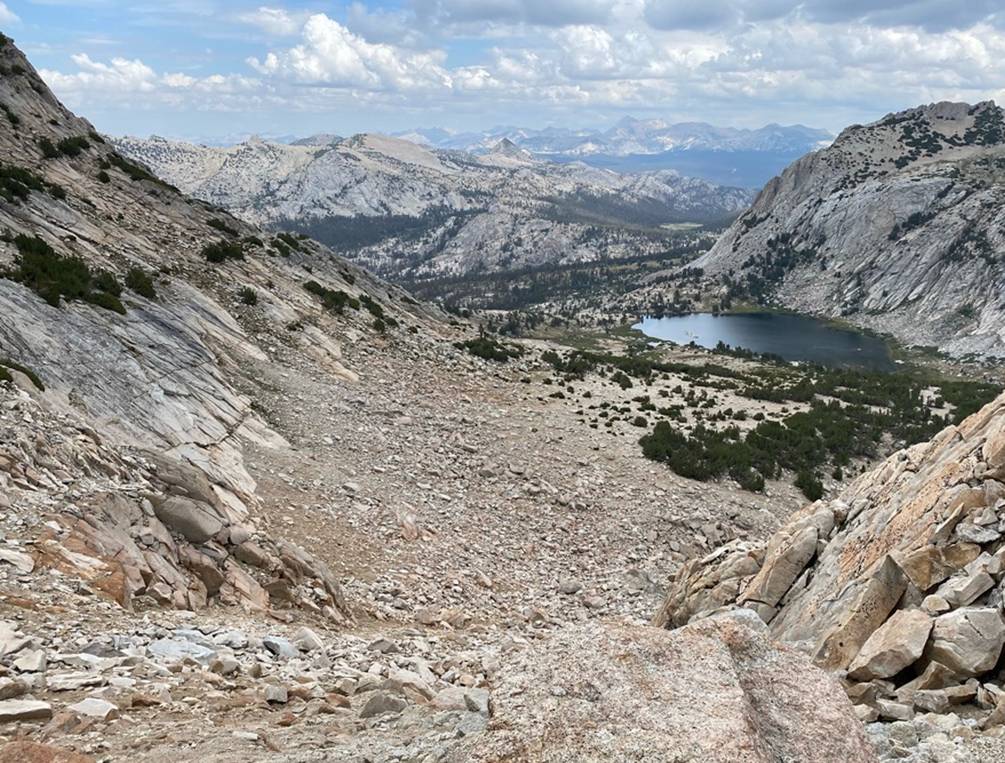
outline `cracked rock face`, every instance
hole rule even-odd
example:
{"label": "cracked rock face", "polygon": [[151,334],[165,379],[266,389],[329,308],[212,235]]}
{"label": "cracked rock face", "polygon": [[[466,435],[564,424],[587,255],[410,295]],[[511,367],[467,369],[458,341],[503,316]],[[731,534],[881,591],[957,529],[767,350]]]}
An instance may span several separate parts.
{"label": "cracked rock face", "polygon": [[1005,115],[992,101],[977,104],[939,103],[890,115],[875,123],[847,128],[830,147],[800,159],[766,186],[753,205],[695,265],[714,277],[728,274],[738,282],[763,277],[773,300],[792,309],[848,321],[893,335],[910,344],[935,346],[957,356],[970,352],[1005,357],[1005,180],[1001,161],[1005,153]]}

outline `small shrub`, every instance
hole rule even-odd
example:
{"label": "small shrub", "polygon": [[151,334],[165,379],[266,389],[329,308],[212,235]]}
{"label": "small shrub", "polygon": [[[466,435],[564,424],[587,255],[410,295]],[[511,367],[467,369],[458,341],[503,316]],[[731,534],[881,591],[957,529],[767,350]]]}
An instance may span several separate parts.
{"label": "small shrub", "polygon": [[238,231],[222,220],[217,218],[213,218],[207,221],[207,225],[228,235],[237,237]]}
{"label": "small shrub", "polygon": [[203,248],[202,254],[208,262],[215,263],[220,263],[232,259],[244,259],[244,252],[240,243],[236,242],[219,241],[207,245]]}
{"label": "small shrub", "polygon": [[815,501],[823,497],[823,485],[813,472],[808,470],[800,470],[797,474],[794,484],[800,489],[808,500]]}
{"label": "small shrub", "polygon": [[361,304],[375,317],[381,319],[385,319],[385,314],[382,307],[367,294],[361,294],[360,299]]}
{"label": "small shrub", "polygon": [[94,291],[85,295],[84,300],[85,301],[100,307],[122,314],[126,314],[126,309],[117,296],[107,292],[101,291]]}
{"label": "small shrub", "polygon": [[61,140],[55,145],[60,154],[73,158],[78,156],[84,151],[90,148],[90,144],[86,137],[82,136],[72,136]]}
{"label": "small shrub", "polygon": [[175,187],[163,181],[140,165],[127,159],[116,153],[110,153],[107,158],[108,163],[122,171],[133,181],[147,181],[158,185],[164,188],[172,190],[177,190]]}
{"label": "small shrub", "polygon": [[93,275],[86,263],[77,257],[59,255],[49,244],[39,237],[20,234],[13,239],[20,254],[13,271],[7,274],[9,278],[23,284],[37,293],[50,305],[58,307],[62,298],[68,301],[77,300],[85,301],[122,314],[127,312],[118,298],[121,288],[114,276],[104,271]]}
{"label": "small shrub", "polygon": [[624,390],[632,387],[633,384],[630,378],[622,371],[618,371],[611,375],[610,380],[616,383]]}
{"label": "small shrub", "polygon": [[378,333],[385,334],[388,328],[387,324],[380,318],[376,318],[373,322],[372,326]]}
{"label": "small shrub", "polygon": [[125,281],[127,287],[139,295],[151,300],[156,298],[156,293],[153,281],[149,274],[141,268],[137,267],[131,267],[127,273]]}
{"label": "small shrub", "polygon": [[110,183],[111,178],[107,172],[103,169],[98,172],[97,177],[100,182],[105,183]]}
{"label": "small shrub", "polygon": [[298,251],[302,251],[302,244],[300,239],[286,232],[282,232],[277,234],[276,233],[276,238],[290,249]]}
{"label": "small shrub", "polygon": [[304,288],[313,294],[321,298],[325,308],[342,315],[346,306],[356,310],[360,309],[360,301],[341,290],[331,290],[312,280],[305,283]]}
{"label": "small shrub", "polygon": [[31,191],[46,191],[55,198],[62,199],[66,197],[65,190],[60,186],[47,182],[40,176],[28,169],[12,165],[0,165],[0,196],[9,202],[17,203],[28,198]]}
{"label": "small shrub", "polygon": [[476,338],[456,344],[455,346],[483,359],[503,363],[507,362],[512,358],[520,357],[524,352],[519,348],[506,345],[486,335],[482,335]]}
{"label": "small shrub", "polygon": [[41,137],[38,141],[39,146],[45,159],[52,159],[60,157],[60,152],[48,137]]}
{"label": "small shrub", "polygon": [[632,425],[637,427],[644,428],[648,426],[648,421],[645,416],[637,415],[631,422]]}
{"label": "small shrub", "polygon": [[12,126],[17,127],[21,121],[20,117],[11,110],[10,107],[5,104],[0,104],[0,108]]}
{"label": "small shrub", "polygon": [[244,287],[239,292],[239,297],[241,302],[246,305],[252,306],[258,304],[258,293],[253,289],[249,287]]}
{"label": "small shrub", "polygon": [[95,273],[92,277],[92,287],[98,290],[117,297],[121,296],[122,288],[115,276],[107,271],[102,270]]}

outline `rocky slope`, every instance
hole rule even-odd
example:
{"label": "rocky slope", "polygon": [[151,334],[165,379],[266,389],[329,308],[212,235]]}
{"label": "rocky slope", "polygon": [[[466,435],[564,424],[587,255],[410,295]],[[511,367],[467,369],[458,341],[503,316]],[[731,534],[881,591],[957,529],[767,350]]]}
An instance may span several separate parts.
{"label": "rocky slope", "polygon": [[1005,395],[956,426],[947,428],[933,440],[897,453],[878,468],[858,478],[836,499],[814,503],[793,515],[765,546],[736,541],[680,567],[654,623],[673,628],[691,623],[725,607],[738,606],[758,613],[775,637],[803,649],[820,666],[839,673],[862,719],[895,721],[870,727],[880,749],[903,755],[909,727],[916,746],[920,730],[929,738],[915,754],[949,754],[981,734],[1001,741],[1005,733],[1005,694],[1002,665],[1005,625],[1002,590],[1005,575]]}
{"label": "rocky slope", "polygon": [[[265,360],[265,351],[246,331],[256,321],[270,326],[276,340],[297,348],[336,375],[353,379],[353,372],[341,364],[339,343],[332,335],[332,320],[302,284],[309,276],[367,299],[386,314],[419,315],[410,300],[311,243],[298,241],[285,258],[255,230],[202,203],[191,200],[118,155],[88,123],[70,113],[57,102],[19,51],[4,37],[0,97],[6,116],[1,134],[0,201],[0,365],[6,378],[35,379],[51,409],[79,417],[95,430],[71,441],[83,445],[55,463],[88,464],[88,449],[110,438],[139,450],[145,459],[111,471],[133,487],[127,500],[114,488],[90,499],[84,512],[67,505],[68,517],[51,531],[70,552],[52,551],[51,566],[113,578],[113,598],[125,607],[137,595],[150,595],[167,605],[194,609],[217,595],[266,610],[272,595],[232,563],[237,547],[251,540],[256,483],[243,464],[242,447],[247,441],[271,448],[286,446],[285,440],[259,417],[233,383],[233,368],[249,359]],[[265,570],[312,570],[323,579],[330,615],[340,618],[337,587],[321,565],[298,568],[296,549],[285,552],[270,541],[256,559]],[[4,439],[15,479],[28,479],[53,456],[32,440],[47,437],[39,431],[20,448],[18,438]],[[365,333],[374,331],[356,309],[347,321]],[[215,544],[209,556],[188,544]],[[227,252],[223,262],[213,261],[209,251]],[[180,546],[171,541],[171,531],[183,537]]]}
{"label": "rocky slope", "polygon": [[892,114],[875,123],[847,128],[829,148],[802,158],[766,186],[753,205],[696,264],[712,277],[728,277],[745,291],[796,310],[844,319],[893,335],[910,344],[936,346],[955,355],[974,353],[1005,356],[1005,115],[993,102],[976,104],[941,103]]}
{"label": "rocky slope", "polygon": [[250,223],[304,230],[381,275],[393,278],[430,277],[518,269],[532,266],[625,257],[661,248],[651,233],[664,224],[686,221],[723,222],[743,210],[750,201],[750,192],[681,176],[671,170],[627,176],[578,164],[560,165],[537,160],[505,138],[481,155],[427,149],[405,140],[376,135],[360,135],[344,140],[303,141],[293,146],[252,140],[230,148],[211,148],[152,138],[148,140],[121,138],[115,144],[124,154],[151,167],[161,177],[193,195],[219,205]]}
{"label": "rocky slope", "polygon": [[[751,497],[724,485],[696,486],[640,458],[629,424],[595,433],[553,391],[534,347],[505,367],[474,358],[454,345],[475,335],[305,239],[271,236],[174,190],[117,154],[91,126],[59,105],[11,41],[0,37],[0,226],[0,734],[0,761],[462,760],[506,751],[546,722],[542,709],[587,717],[598,733],[591,739],[550,735],[534,754],[556,760],[583,743],[583,760],[637,757],[641,732],[655,749],[707,749],[709,738],[726,740],[753,760],[804,754],[833,763],[869,755],[850,708],[833,680],[741,618],[671,635],[642,623],[659,596],[656,584],[683,555],[716,539],[761,536],[786,506],[786,491]],[[709,688],[702,698],[723,722],[692,712],[696,724],[665,721],[655,707],[687,701],[676,662],[693,658]],[[815,690],[766,696],[765,682],[797,677]],[[604,646],[588,661],[568,659],[566,643]],[[818,741],[811,730],[824,727],[847,730],[840,740]],[[635,647],[632,665],[617,665],[626,638]],[[648,715],[626,711],[650,691]],[[664,646],[685,656],[667,664]],[[505,723],[492,725],[497,703]]]}

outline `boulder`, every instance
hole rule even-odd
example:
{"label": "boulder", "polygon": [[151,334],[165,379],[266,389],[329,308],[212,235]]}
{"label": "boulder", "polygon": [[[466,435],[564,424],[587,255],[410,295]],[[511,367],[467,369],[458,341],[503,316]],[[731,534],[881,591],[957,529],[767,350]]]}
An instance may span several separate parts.
{"label": "boulder", "polygon": [[[493,687],[491,729],[470,734],[445,756],[448,763],[483,763],[512,760],[534,763],[557,761],[642,761],[683,760],[711,763],[775,763],[779,761],[812,761],[816,763],[874,763],[876,756],[850,702],[834,678],[814,667],[806,656],[772,641],[763,622],[753,612],[738,610],[671,631],[651,627],[592,622],[569,626],[516,654]],[[460,707],[460,691],[434,698],[434,707]],[[483,712],[484,702],[472,696],[465,706]]]}
{"label": "boulder", "polygon": [[407,702],[402,698],[386,692],[378,691],[370,695],[370,696],[360,712],[360,718],[368,718],[384,714],[401,712],[407,706]]}
{"label": "boulder", "polygon": [[21,699],[0,700],[0,723],[6,723],[14,721],[24,721],[47,720],[52,717],[52,709],[50,704],[42,701]]}
{"label": "boulder", "polygon": [[115,720],[119,715],[119,708],[114,704],[106,700],[96,697],[88,697],[78,702],[70,705],[69,704],[68,709],[80,715],[84,715],[90,717],[103,721]]}
{"label": "boulder", "polygon": [[866,681],[878,678],[890,678],[919,659],[922,654],[933,625],[932,617],[920,610],[898,610],[869,637],[849,667],[849,678],[860,681]]}
{"label": "boulder", "polygon": [[940,663],[963,677],[975,676],[990,670],[997,664],[1005,641],[1005,622],[997,609],[970,607],[952,611],[935,618],[930,642],[924,654],[928,660]]}
{"label": "boulder", "polygon": [[792,534],[778,533],[769,544],[763,566],[745,590],[740,598],[741,603],[748,601],[759,602],[773,607],[778,604],[815,554],[817,549],[818,532],[814,526],[806,526],[795,530]]}
{"label": "boulder", "polygon": [[216,508],[207,503],[178,496],[171,496],[155,506],[156,517],[167,527],[179,533],[192,543],[202,544],[209,540],[225,527],[225,519]]}

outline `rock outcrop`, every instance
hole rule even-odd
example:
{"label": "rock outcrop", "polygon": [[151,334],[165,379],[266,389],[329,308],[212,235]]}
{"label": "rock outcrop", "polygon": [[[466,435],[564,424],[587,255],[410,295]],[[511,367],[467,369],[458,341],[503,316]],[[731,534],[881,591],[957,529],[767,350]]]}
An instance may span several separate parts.
{"label": "rock outcrop", "polygon": [[650,761],[687,760],[769,763],[781,760],[843,763],[875,760],[875,754],[838,683],[793,649],[774,644],[758,617],[750,612],[714,617],[669,633],[655,628],[592,624],[565,631],[519,657],[519,664],[510,666],[495,692],[491,727],[451,753],[449,761]]}
{"label": "rock outcrop", "polygon": [[892,720],[908,720],[913,712],[944,711],[951,705],[971,705],[985,716],[985,726],[1003,723],[1002,659],[1005,634],[1002,593],[1005,588],[1005,395],[959,424],[945,429],[934,439],[894,454],[880,466],[855,480],[840,496],[808,506],[790,518],[763,549],[735,541],[681,567],[653,624],[673,629],[733,606],[752,609],[767,623],[773,636],[807,651],[817,665],[844,674],[849,695],[868,712]]}
{"label": "rock outcrop", "polygon": [[[215,493],[203,472],[163,454],[135,451],[104,442],[77,417],[47,411],[26,392],[0,390],[0,504],[40,522],[30,554],[6,550],[0,561],[26,563],[25,572],[41,567],[74,577],[126,609],[159,607],[199,611],[209,604],[238,606],[250,612],[279,614],[281,610],[296,607],[320,614],[338,624],[352,616],[337,580],[325,564],[297,546],[256,530],[253,517],[235,512]],[[76,475],[68,484],[65,476]]]}
{"label": "rock outcrop", "polygon": [[1005,357],[1005,176],[1001,170],[1005,150],[1005,113],[991,101],[977,104],[939,103],[889,115],[870,125],[849,127],[827,148],[801,158],[764,188],[749,211],[737,220],[709,252],[693,263],[709,276],[727,280],[742,292],[807,313],[844,318],[854,323],[891,334],[910,344],[936,346],[957,356],[973,352]]}

